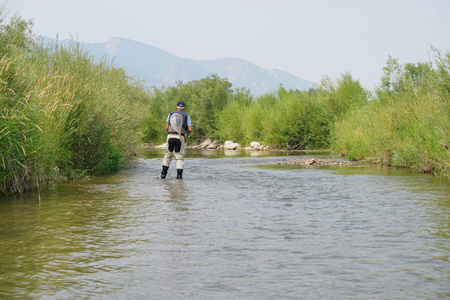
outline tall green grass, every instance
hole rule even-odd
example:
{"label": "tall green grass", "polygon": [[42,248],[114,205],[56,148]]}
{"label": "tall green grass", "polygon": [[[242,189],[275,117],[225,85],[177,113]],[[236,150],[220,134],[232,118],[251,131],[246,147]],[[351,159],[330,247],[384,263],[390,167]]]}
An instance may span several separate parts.
{"label": "tall green grass", "polygon": [[351,159],[363,159],[395,166],[409,167],[441,176],[450,176],[450,69],[450,51],[444,54],[434,51],[435,57],[434,62],[426,63],[400,65],[396,59],[390,58],[386,67],[382,85],[377,91],[377,97],[367,105],[351,111],[347,117],[337,122],[333,127],[334,147],[341,150]]}
{"label": "tall green grass", "polygon": [[7,43],[2,45],[0,52],[4,54],[0,61],[0,195],[27,191],[41,182],[102,173],[122,167],[125,163],[127,151],[140,142],[142,137],[139,129],[149,105],[149,94],[141,84],[126,75],[123,69],[116,68],[106,61],[96,62],[79,43],[64,48],[57,43],[47,47],[38,42],[29,47],[23,47],[14,43],[14,39],[6,39],[5,26],[2,26],[0,34]]}
{"label": "tall green grass", "polygon": [[275,92],[266,94],[259,97],[254,101],[233,102],[222,110],[217,119],[217,131],[220,139],[234,139],[246,145],[255,140],[260,141],[277,148],[300,149],[312,149],[325,148],[329,146],[329,130],[332,123],[346,114],[348,110],[367,104],[368,92],[355,80],[348,74],[344,74],[336,85],[327,80],[317,88],[309,91],[301,91],[287,90],[281,87]]}
{"label": "tall green grass", "polygon": [[164,89],[154,89],[151,101],[151,111],[145,122],[146,126],[145,139],[155,142],[163,142],[166,136],[164,125],[168,112],[175,109],[175,105],[178,100],[184,100],[187,105],[186,111],[191,117],[194,126],[194,133],[191,138],[198,141],[207,138],[212,138],[222,140],[234,140],[247,146],[251,141],[259,141],[276,148],[299,149],[310,149],[325,148],[329,146],[330,127],[334,121],[341,118],[350,110],[367,103],[368,93],[350,74],[344,74],[340,80],[335,84],[327,80],[316,89],[308,91],[301,91],[287,90],[281,86],[276,92],[267,93],[255,99],[250,95],[248,90],[238,89],[233,91],[231,84],[226,80],[214,75],[201,80],[187,83],[180,83],[175,87],[171,87]]}

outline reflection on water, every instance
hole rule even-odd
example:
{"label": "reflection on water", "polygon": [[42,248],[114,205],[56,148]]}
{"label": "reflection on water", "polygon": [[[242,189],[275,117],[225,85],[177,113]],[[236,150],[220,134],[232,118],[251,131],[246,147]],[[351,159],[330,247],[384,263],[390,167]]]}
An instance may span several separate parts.
{"label": "reflection on water", "polygon": [[449,233],[450,181],[415,173],[409,170],[369,166],[331,166],[315,167],[281,166],[276,164],[293,153],[233,152],[202,150],[190,151],[186,159],[184,180],[177,180],[174,165],[169,170],[168,180],[158,180],[163,152],[149,149],[138,156],[133,167],[114,174],[85,181],[68,182],[50,186],[42,191],[42,201],[40,205],[36,194],[0,202],[0,298],[11,299],[37,298],[66,299],[90,298],[103,299],[274,299],[282,298],[309,299],[325,298],[434,299],[449,297]]}

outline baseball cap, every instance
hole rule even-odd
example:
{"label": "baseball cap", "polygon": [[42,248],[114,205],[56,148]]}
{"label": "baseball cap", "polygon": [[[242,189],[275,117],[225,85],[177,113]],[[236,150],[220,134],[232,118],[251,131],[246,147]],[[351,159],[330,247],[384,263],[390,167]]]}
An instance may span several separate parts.
{"label": "baseball cap", "polygon": [[178,101],[177,103],[177,107],[185,108],[183,107],[185,107],[185,103],[182,101]]}

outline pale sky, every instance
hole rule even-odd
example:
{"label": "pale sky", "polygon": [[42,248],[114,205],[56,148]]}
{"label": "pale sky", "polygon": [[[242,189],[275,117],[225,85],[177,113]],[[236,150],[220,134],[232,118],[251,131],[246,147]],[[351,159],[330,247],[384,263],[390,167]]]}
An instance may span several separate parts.
{"label": "pale sky", "polygon": [[105,42],[114,37],[123,37],[157,47],[181,57],[203,60],[231,57],[244,59],[266,69],[278,69],[289,72],[301,78],[319,83],[323,76],[327,75],[334,80],[347,71],[364,86],[370,89],[379,84],[383,68],[389,55],[399,59],[401,63],[426,61],[430,60],[430,45],[444,52],[450,50],[450,0],[252,0],[7,0],[6,7],[12,16],[17,11],[22,18],[34,20],[33,33],[47,37],[65,39],[75,37],[80,41],[95,43]]}

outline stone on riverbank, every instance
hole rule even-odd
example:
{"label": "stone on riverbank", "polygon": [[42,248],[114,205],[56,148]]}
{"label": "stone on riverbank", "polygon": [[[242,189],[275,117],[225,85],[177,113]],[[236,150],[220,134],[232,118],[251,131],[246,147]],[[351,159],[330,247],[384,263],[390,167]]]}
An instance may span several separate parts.
{"label": "stone on riverbank", "polygon": [[241,145],[240,144],[233,141],[226,141],[224,144],[224,149],[227,150],[236,150],[241,149]]}
{"label": "stone on riverbank", "polygon": [[199,149],[205,149],[210,146],[213,142],[211,139],[207,139],[204,141],[199,145],[198,146]]}
{"label": "stone on riverbank", "polygon": [[222,147],[221,143],[217,141],[213,141],[208,147],[207,145],[207,149],[218,149],[218,148]]}
{"label": "stone on riverbank", "polygon": [[197,149],[218,149],[223,147],[221,143],[215,140],[214,141],[211,139],[205,139],[201,144],[192,146],[192,148]]}
{"label": "stone on riverbank", "polygon": [[250,144],[249,149],[254,149],[259,150],[263,149],[263,147],[260,142],[256,141],[252,141]]}
{"label": "stone on riverbank", "polygon": [[351,165],[360,164],[360,162],[359,162],[344,160],[324,159],[316,158],[302,158],[304,159],[295,160],[291,160],[287,161],[285,160],[277,164],[282,165],[304,165],[308,166],[323,165]]}
{"label": "stone on riverbank", "polygon": [[[190,148],[197,149],[214,149],[237,150],[272,150],[271,146],[262,146],[261,142],[255,141],[251,142],[249,147],[243,148],[240,144],[236,142],[231,140],[224,143],[224,144],[216,140],[206,139],[199,144],[186,147]],[[149,144],[143,144],[141,148],[151,148],[162,149],[166,148],[166,143],[160,145],[156,145],[148,143]]]}

